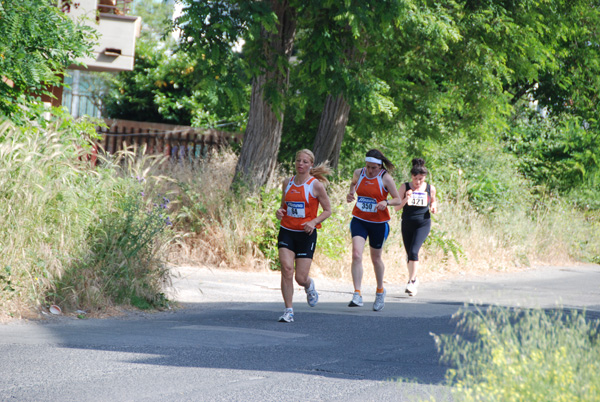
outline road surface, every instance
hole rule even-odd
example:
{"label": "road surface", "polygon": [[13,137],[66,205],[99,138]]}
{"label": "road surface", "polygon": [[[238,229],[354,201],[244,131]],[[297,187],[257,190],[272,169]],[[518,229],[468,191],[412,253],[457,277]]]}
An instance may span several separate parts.
{"label": "road surface", "polygon": [[179,267],[170,294],[180,302],[181,308],[153,314],[131,313],[108,319],[83,319],[49,315],[42,321],[18,321],[0,325],[0,401],[379,401],[451,400],[450,391],[443,385],[446,368],[440,365],[431,334],[452,333],[455,328],[450,317],[467,303],[546,308],[586,309],[589,318],[600,319],[600,266],[546,267],[515,273],[421,284],[419,295],[413,298],[406,296],[402,285],[387,284],[386,307],[380,312],[371,311],[374,296],[364,292],[365,307],[347,308],[352,293],[351,284],[316,278],[316,287],[320,294],[319,304],[312,309],[307,305],[304,291],[297,288],[294,298],[295,322],[289,324],[276,322],[283,309],[279,285],[279,274],[270,272],[252,273],[193,267]]}

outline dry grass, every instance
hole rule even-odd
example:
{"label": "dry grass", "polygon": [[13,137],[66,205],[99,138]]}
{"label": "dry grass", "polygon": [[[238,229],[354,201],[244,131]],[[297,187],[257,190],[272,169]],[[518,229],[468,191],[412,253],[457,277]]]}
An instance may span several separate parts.
{"label": "dry grass", "polygon": [[[211,155],[198,164],[174,164],[170,162],[123,155],[122,165],[129,168],[110,169],[106,160],[105,168],[89,171],[76,159],[77,149],[65,149],[55,134],[40,136],[13,134],[11,128],[3,125],[0,129],[6,139],[0,146],[0,188],[7,206],[1,214],[4,224],[0,241],[0,282],[6,291],[0,297],[0,311],[11,311],[16,316],[29,316],[33,305],[40,312],[48,302],[62,302],[73,307],[83,303],[102,304],[106,310],[112,307],[111,300],[99,296],[103,292],[93,279],[99,270],[120,266],[124,259],[110,249],[103,258],[89,261],[95,252],[82,254],[82,239],[87,239],[95,227],[99,236],[87,246],[92,251],[99,238],[111,239],[110,230],[120,230],[122,210],[140,196],[139,177],[150,178],[144,185],[145,198],[168,196],[171,200],[169,212],[175,223],[175,240],[152,248],[148,255],[150,265],[136,257],[125,260],[141,262],[129,272],[143,277],[149,266],[155,266],[155,278],[141,279],[140,286],[126,280],[126,289],[148,286],[153,289],[166,278],[161,256],[166,255],[169,264],[208,265],[243,270],[263,270],[271,268],[277,259],[276,238],[279,226],[274,214],[280,203],[280,183],[289,173],[279,172],[260,194],[230,191],[236,160],[234,152],[225,150]],[[419,275],[424,282],[456,276],[519,270],[531,265],[562,265],[584,260],[600,260],[600,221],[598,213],[576,211],[561,200],[540,201],[535,208],[509,205],[505,210],[486,215],[474,210],[466,199],[445,199],[441,198],[440,213],[435,216],[432,235],[420,254],[422,268]],[[312,273],[351,283],[351,242],[349,231],[352,205],[344,201],[350,181],[334,182],[328,188],[333,211],[320,232]],[[392,230],[384,251],[387,283],[406,283],[407,274],[400,230],[400,213],[393,213],[390,225]],[[375,280],[368,250],[364,254],[364,286],[374,286]],[[87,266],[92,271],[79,282],[67,282],[68,277],[79,278]],[[438,191],[443,195],[443,185],[438,185]],[[458,260],[453,257],[452,250],[457,252]]]}
{"label": "dry grass", "polygon": [[[81,156],[85,140],[74,130],[51,129],[41,130],[32,127],[18,128],[7,123],[0,125],[0,200],[5,207],[0,212],[3,224],[0,228],[0,306],[1,313],[19,317],[28,317],[44,311],[51,304],[56,304],[67,310],[109,307],[115,302],[127,302],[127,295],[152,298],[160,292],[162,285],[168,278],[160,260],[159,233],[147,233],[148,223],[154,223],[162,230],[166,224],[165,220],[149,210],[143,195],[144,188],[139,179],[153,167],[148,158],[135,158],[133,154],[124,153],[119,160],[104,160],[102,166],[93,168]],[[145,172],[135,169],[148,164]],[[113,249],[102,246],[106,244],[114,245]],[[137,207],[136,212],[128,207]]]}
{"label": "dry grass", "polygon": [[[440,243],[462,248],[459,260],[433,240],[421,250],[421,280],[432,281],[458,275],[476,275],[519,270],[534,265],[560,265],[576,263],[583,255],[578,251],[578,243],[583,237],[598,244],[600,235],[594,233],[595,226],[586,222],[581,215],[558,202],[550,202],[534,211],[519,209],[518,205],[492,215],[484,215],[474,210],[465,199],[441,201],[439,214],[435,215],[433,227]],[[187,190],[171,189],[180,192],[178,210],[185,224],[180,230],[195,226],[195,231],[180,236],[177,244],[171,249],[170,262],[177,264],[206,264],[244,270],[266,269],[270,263],[256,243],[256,231],[263,227],[275,232],[279,228],[272,218],[279,203],[279,184],[284,176],[281,172],[266,187],[265,193],[277,196],[265,197],[231,194],[229,189],[236,161],[232,152],[224,151],[213,155],[198,167],[179,166],[168,169]],[[332,183],[328,190],[334,214],[323,224],[312,269],[313,274],[351,282],[351,242],[349,231],[352,205],[345,202],[349,181]],[[390,283],[405,283],[407,279],[406,258],[400,232],[400,212],[393,213],[390,225],[392,230],[385,247],[386,281]],[[368,251],[364,254],[365,284],[374,284],[375,280]]]}

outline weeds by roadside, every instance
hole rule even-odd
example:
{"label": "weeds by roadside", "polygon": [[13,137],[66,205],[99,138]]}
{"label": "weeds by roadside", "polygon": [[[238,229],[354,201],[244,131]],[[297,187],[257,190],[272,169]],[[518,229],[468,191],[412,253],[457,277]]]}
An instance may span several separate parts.
{"label": "weeds by roadside", "polygon": [[[102,309],[118,303],[159,306],[165,301],[161,299],[162,286],[168,278],[161,254],[169,236],[162,236],[170,226],[166,209],[149,205],[152,190],[158,181],[139,169],[145,162],[138,162],[132,153],[124,153],[115,158],[106,159],[96,168],[92,169],[84,156],[87,143],[77,129],[59,128],[44,130],[34,126],[19,129],[7,123],[0,126],[0,203],[5,207],[0,210],[0,284],[0,305],[3,311],[16,316],[27,314],[30,309],[42,310],[51,304],[57,304],[67,311],[77,309]],[[147,179],[144,183],[135,177]]]}
{"label": "weeds by roadside", "polygon": [[600,367],[600,320],[586,320],[585,314],[574,311],[555,311],[512,309],[500,307],[491,307],[485,310],[467,308],[456,314],[457,334],[434,336],[441,355],[441,362],[450,366],[447,375],[448,385],[452,386],[455,401],[514,401],[533,402],[564,401],[600,401],[600,378],[597,374]]}
{"label": "weeds by roadside", "polygon": [[[445,184],[439,184],[441,214],[433,216],[434,226],[421,255],[423,266],[422,278],[426,280],[462,273],[476,273],[515,270],[535,264],[561,265],[580,260],[594,261],[594,256],[600,255],[600,232],[596,215],[592,212],[585,215],[558,198],[541,198],[535,203],[513,203],[486,215],[479,204],[475,206],[469,201],[466,181],[458,178],[451,185],[456,187],[451,198],[444,192]],[[184,263],[192,261],[245,269],[261,267],[277,268],[276,240],[278,224],[273,214],[280,202],[280,184],[286,173],[281,172],[257,194],[234,193],[229,190],[237,157],[229,150],[221,150],[196,166],[184,165],[171,166],[165,174],[175,178],[178,186],[168,188],[178,194],[176,207],[177,229],[186,236],[173,251],[171,261]],[[345,280],[350,279],[351,243],[348,226],[350,221],[352,204],[346,203],[345,196],[349,183],[345,180],[332,182],[328,188],[333,214],[324,224],[319,233],[319,245],[315,254],[313,267],[316,273]],[[393,213],[390,225],[392,230],[385,247],[386,280],[404,283],[406,274],[405,258],[400,231],[400,213]],[[364,279],[369,280],[373,273],[367,267]],[[405,178],[399,177],[395,179],[399,184]]]}

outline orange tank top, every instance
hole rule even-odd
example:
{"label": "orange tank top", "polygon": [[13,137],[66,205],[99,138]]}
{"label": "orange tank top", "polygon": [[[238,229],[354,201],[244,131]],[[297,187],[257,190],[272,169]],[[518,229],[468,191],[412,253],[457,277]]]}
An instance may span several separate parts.
{"label": "orange tank top", "polygon": [[383,168],[376,177],[370,178],[366,177],[366,168],[362,168],[361,172],[355,188],[357,200],[352,213],[353,216],[364,221],[380,223],[387,222],[391,219],[388,209],[380,210],[376,208],[378,202],[386,200],[389,192],[384,186],[382,177],[387,172]]}
{"label": "orange tank top", "polygon": [[[314,177],[309,178],[304,184],[296,185],[294,182],[295,175],[290,180],[286,188],[285,193],[284,201],[287,206],[286,212],[281,221],[281,227],[294,231],[304,231],[302,224],[308,222],[317,217],[318,213],[319,201],[314,195],[313,190],[314,184],[317,179]],[[321,229],[321,224],[317,224],[316,228]]]}

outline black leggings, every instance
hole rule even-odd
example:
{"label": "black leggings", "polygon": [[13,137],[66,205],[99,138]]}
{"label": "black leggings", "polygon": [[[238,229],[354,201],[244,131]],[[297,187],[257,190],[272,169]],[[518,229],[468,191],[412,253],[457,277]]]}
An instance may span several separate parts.
{"label": "black leggings", "polygon": [[418,254],[420,249],[430,232],[431,226],[431,219],[403,219],[401,223],[401,228],[404,246],[407,253],[407,257],[408,261],[418,261]]}

